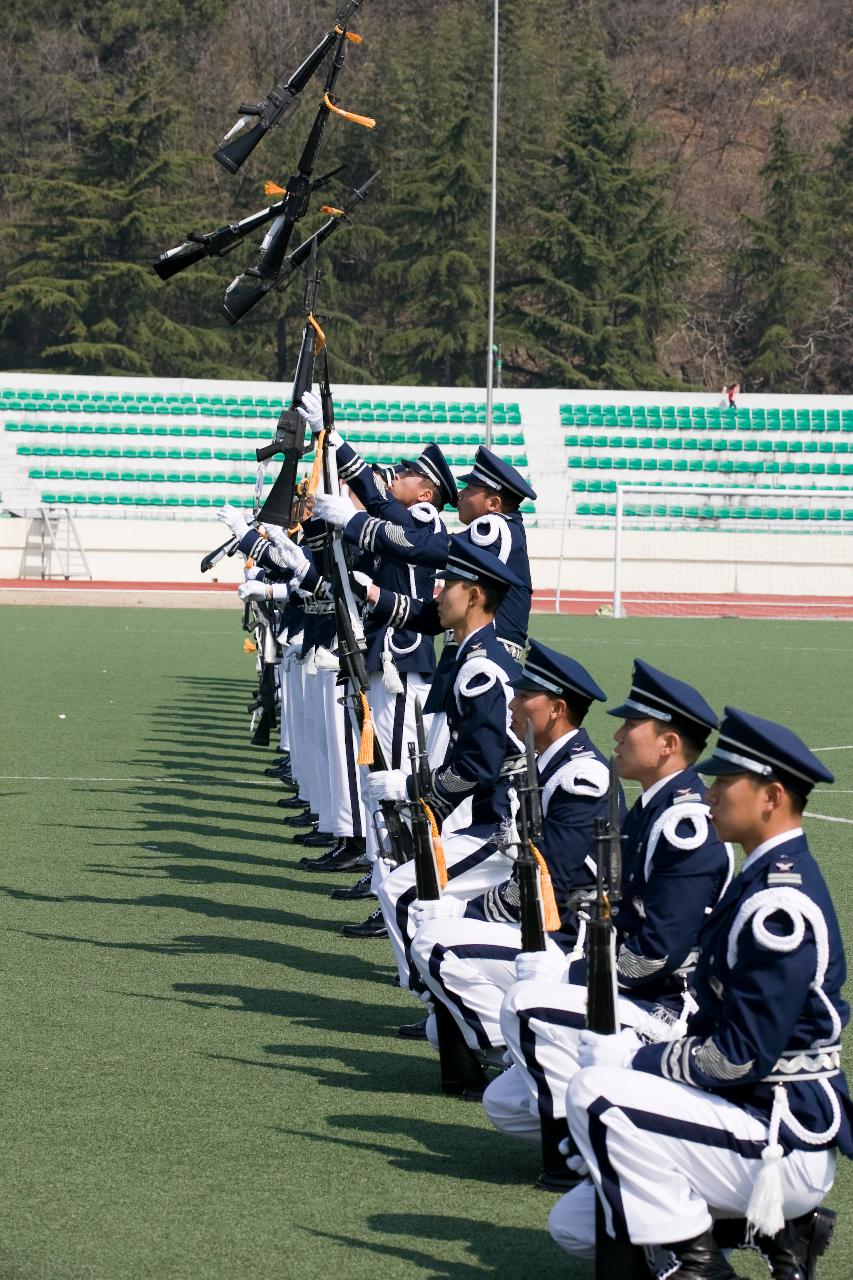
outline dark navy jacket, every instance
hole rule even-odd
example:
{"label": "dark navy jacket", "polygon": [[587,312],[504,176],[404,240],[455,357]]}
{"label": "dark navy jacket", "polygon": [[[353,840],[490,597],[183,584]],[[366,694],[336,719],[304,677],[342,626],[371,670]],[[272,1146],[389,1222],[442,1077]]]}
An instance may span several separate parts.
{"label": "dark navy jacket", "polygon": [[[695,964],[699,931],[728,884],[733,868],[733,852],[718,839],[707,817],[704,785],[693,767],[671,775],[644,807],[640,797],[628,814],[622,829],[623,869],[622,902],[613,910],[617,929],[617,979],[620,992],[652,1002],[680,994],[685,988],[685,977]],[[584,965],[572,965],[571,982],[585,982]]]}
{"label": "dark navy jacket", "polygon": [[[458,535],[495,554],[521,579],[522,587],[510,587],[496,614],[495,623],[497,634],[512,644],[522,647],[526,646],[532,592],[528,553],[523,517],[517,513],[495,513],[476,520]],[[346,526],[344,537],[364,549],[435,570],[446,567],[450,537],[443,529],[438,532],[425,529],[403,532],[390,520],[359,513]],[[446,646],[439,663],[426,709],[431,712],[439,711],[444,703],[454,659],[452,646]]]}
{"label": "dark navy jacket", "polygon": [[[561,929],[550,936],[567,950],[571,950],[577,940],[578,916],[566,906],[566,900],[575,890],[593,886],[596,878],[594,819],[607,818],[609,774],[608,762],[581,726],[538,773],[541,790],[542,830],[537,846],[547,862],[561,916]],[[511,879],[469,902],[464,916],[496,922],[519,923],[521,902],[514,873]]]}
{"label": "dark navy jacket", "polygon": [[[522,745],[511,731],[509,706],[513,693],[510,682],[520,676],[521,668],[506,652],[497,637],[493,625],[489,624],[473,634],[457,654],[452,680],[445,704],[450,735],[447,753],[440,767],[432,771],[429,792],[424,798],[433,809],[440,825],[463,800],[470,797],[472,802],[472,821],[466,832],[489,839],[510,816],[510,766],[521,759]],[[413,779],[407,782],[411,794]]]}
{"label": "dark navy jacket", "polygon": [[[338,479],[347,484],[366,509],[358,518],[387,524],[390,532],[382,546],[370,545],[370,539],[357,543],[366,555],[358,567],[370,575],[381,588],[423,599],[432,599],[435,584],[432,573],[403,550],[406,539],[427,536],[447,537],[442,520],[434,506],[425,503],[409,508],[400,503],[379,483],[368,464],[344,441],[337,448]],[[402,630],[392,631],[377,617],[368,614],[365,619],[366,661],[368,672],[382,672],[382,655],[386,645],[398,671],[431,674],[437,669],[433,642],[422,633]]]}
{"label": "dark navy jacket", "polygon": [[[830,1051],[849,1019],[849,1007],[840,994],[846,978],[845,956],[837,918],[825,881],[801,831],[757,857],[732,884],[701,932],[699,957],[690,987],[699,1008],[689,1019],[686,1036],[674,1042],[643,1047],[634,1057],[633,1068],[723,1094],[730,1101],[765,1120],[771,1115],[773,1085],[764,1079],[768,1076],[782,1076],[792,1114],[811,1133],[823,1133],[831,1126],[833,1107],[828,1091],[835,1096],[841,1114],[838,1133],[820,1146],[837,1145],[848,1156],[853,1156],[853,1108],[842,1071],[823,1081],[805,1078],[815,1071],[831,1072]],[[779,1139],[786,1148],[809,1148],[782,1123]],[[768,939],[798,937],[800,927],[803,934],[793,948],[774,949]],[[822,996],[813,988],[817,976]],[[836,1011],[834,1023],[826,1002]],[[825,972],[818,973],[818,954]],[[825,1056],[816,1046],[823,1040]]]}

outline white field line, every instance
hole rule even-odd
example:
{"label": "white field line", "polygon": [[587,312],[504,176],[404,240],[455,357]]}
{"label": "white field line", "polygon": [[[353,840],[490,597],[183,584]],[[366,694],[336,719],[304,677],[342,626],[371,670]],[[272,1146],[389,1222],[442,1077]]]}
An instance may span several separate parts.
{"label": "white field line", "polygon": [[806,811],[803,817],[808,818],[828,821],[834,823],[839,823],[849,825],[853,825],[853,819],[826,815]]}
{"label": "white field line", "polygon": [[816,752],[838,751],[847,750],[853,750],[853,744],[843,745],[821,747],[815,747],[809,749]]}

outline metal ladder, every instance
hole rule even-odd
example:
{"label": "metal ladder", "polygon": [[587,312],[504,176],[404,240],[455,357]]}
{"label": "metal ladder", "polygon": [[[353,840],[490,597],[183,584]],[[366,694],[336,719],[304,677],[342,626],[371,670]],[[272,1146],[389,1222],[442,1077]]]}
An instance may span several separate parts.
{"label": "metal ladder", "polygon": [[20,577],[38,576],[43,579],[60,578],[67,580],[73,578],[93,578],[72,511],[64,506],[50,506],[42,505],[31,519],[22,556]]}

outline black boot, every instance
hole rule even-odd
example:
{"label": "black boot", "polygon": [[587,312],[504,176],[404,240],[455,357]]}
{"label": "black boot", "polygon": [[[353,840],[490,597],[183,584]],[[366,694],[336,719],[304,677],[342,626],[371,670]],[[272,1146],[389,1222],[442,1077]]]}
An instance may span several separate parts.
{"label": "black boot", "polygon": [[774,1280],[816,1280],[817,1261],[827,1248],[836,1224],[836,1214],[830,1210],[820,1207],[795,1219],[787,1221],[784,1228],[773,1237],[760,1234],[749,1237],[745,1220],[719,1220],[714,1227],[714,1236],[722,1249],[745,1247],[754,1249],[766,1260]]}
{"label": "black boot", "polygon": [[320,870],[336,872],[350,872],[358,867],[364,851],[364,841],[351,838],[344,838],[336,852],[330,854],[323,867],[307,865],[306,870]]}
{"label": "black boot", "polygon": [[382,914],[381,907],[377,907],[361,925],[345,925],[341,930],[341,934],[346,937],[366,939],[388,937]]}
{"label": "black boot", "polygon": [[336,900],[357,900],[369,898],[375,896],[371,887],[372,873],[368,872],[354,884],[346,888],[337,888],[332,891],[330,898]]}
{"label": "black boot", "polygon": [[580,1176],[569,1170],[566,1165],[566,1157],[559,1151],[559,1144],[570,1138],[566,1119],[541,1119],[541,1140],[543,1163],[543,1168],[535,1183],[536,1188],[548,1191],[564,1192],[569,1190],[581,1180]]}
{"label": "black boot", "polygon": [[396,1034],[398,1037],[411,1040],[427,1040],[427,1027],[428,1017],[420,1022],[400,1025],[397,1029]]}
{"label": "black boot", "polygon": [[677,1274],[679,1280],[737,1280],[736,1274],[730,1266],[711,1231],[707,1231],[691,1239],[662,1245],[663,1249],[673,1254],[680,1264]]}
{"label": "black boot", "polygon": [[317,857],[313,857],[304,856],[299,859],[298,865],[303,868],[317,868],[326,863],[329,858],[340,850],[342,846],[342,841],[336,841],[321,854]]}
{"label": "black boot", "polygon": [[310,831],[303,835],[295,838],[294,842],[310,849],[320,849],[324,848],[328,849],[336,842],[334,837],[329,832],[322,832],[314,826]]}
{"label": "black boot", "polygon": [[437,1002],[435,1007],[436,1027],[438,1039],[442,1091],[449,1096],[461,1096],[471,1101],[481,1097],[488,1081],[479,1058],[468,1046],[454,1018],[443,1003]]}

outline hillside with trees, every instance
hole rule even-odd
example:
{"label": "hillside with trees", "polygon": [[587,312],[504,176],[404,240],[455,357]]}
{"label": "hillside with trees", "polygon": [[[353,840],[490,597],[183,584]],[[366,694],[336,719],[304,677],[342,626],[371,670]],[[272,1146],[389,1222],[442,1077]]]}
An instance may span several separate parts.
{"label": "hillside with trees", "polygon": [[[853,123],[850,78],[853,14],[842,0],[503,0],[497,325],[506,386],[695,388],[737,377],[749,391],[840,393],[853,391]],[[295,165],[323,87],[318,78],[283,127],[270,134],[235,178],[215,164],[211,153],[243,101],[257,101],[300,62],[334,14],[334,0],[185,0],[95,0],[83,10],[59,0],[8,0],[6,56],[0,69],[0,125],[5,144],[0,179],[0,368],[70,373],[287,379],[301,328],[299,284],[270,296],[233,329],[218,312],[225,285],[255,260],[257,240],[161,284],[149,263],[192,231],[210,231],[265,206],[264,181],[285,182]],[[322,310],[329,318],[337,379],[458,385],[483,384],[486,324],[491,88],[491,4],[484,0],[366,0],[338,90],[344,106],[378,119],[372,132],[335,118],[330,124],[318,171],[347,166],[315,200],[293,243],[320,223],[319,204],[335,204],[377,167],[383,173],[369,200],[323,252]]]}

